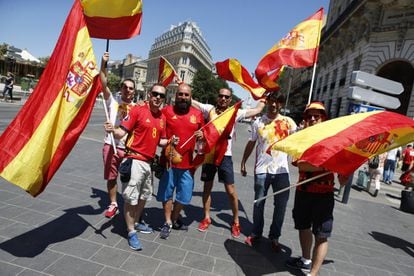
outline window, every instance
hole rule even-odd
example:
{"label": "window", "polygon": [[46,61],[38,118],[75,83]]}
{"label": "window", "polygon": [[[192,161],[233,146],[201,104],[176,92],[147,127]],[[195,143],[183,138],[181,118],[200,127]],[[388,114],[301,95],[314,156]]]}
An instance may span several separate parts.
{"label": "window", "polygon": [[348,64],[346,63],[342,66],[341,71],[341,76],[339,84],[339,86],[341,86],[345,85],[346,76],[347,74],[347,70]]}
{"label": "window", "polygon": [[183,71],[180,71],[180,77],[183,82],[185,78],[185,71],[181,70]]}

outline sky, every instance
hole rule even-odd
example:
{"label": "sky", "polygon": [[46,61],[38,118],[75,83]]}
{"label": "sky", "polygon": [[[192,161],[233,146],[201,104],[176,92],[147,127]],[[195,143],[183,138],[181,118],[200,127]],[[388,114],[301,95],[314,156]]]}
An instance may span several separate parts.
{"label": "sky", "polygon": [[[212,0],[208,1],[192,0],[143,0],[143,18],[141,34],[128,40],[111,40],[109,50],[111,59],[120,60],[130,53],[145,59],[156,37],[170,29],[171,25],[177,25],[181,22],[194,21],[199,27],[205,40],[210,48],[213,62],[222,61],[229,58],[237,58],[248,71],[253,72],[263,55],[295,26],[313,14],[322,6],[328,12],[329,0],[290,0],[286,1],[278,0]],[[6,43],[21,49],[26,49],[37,58],[51,55],[67,16],[74,2],[73,0],[42,0],[38,1],[16,0],[10,1],[0,0],[0,9],[3,13],[0,17],[0,43]],[[98,39],[92,39],[94,50],[98,64],[102,55],[105,50],[106,40]],[[248,93],[238,85],[229,83],[237,96],[243,99],[248,98]]]}

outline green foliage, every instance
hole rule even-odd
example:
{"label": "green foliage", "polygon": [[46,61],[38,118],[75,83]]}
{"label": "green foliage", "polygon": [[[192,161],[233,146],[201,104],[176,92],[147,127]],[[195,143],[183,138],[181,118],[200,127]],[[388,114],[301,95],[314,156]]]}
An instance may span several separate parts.
{"label": "green foliage", "polygon": [[9,44],[3,43],[1,44],[0,45],[0,57],[2,57],[7,53],[8,45]]}
{"label": "green foliage", "polygon": [[107,84],[109,88],[112,93],[116,93],[120,88],[121,78],[118,76],[110,72],[109,71],[107,78]]}
{"label": "green foliage", "polygon": [[50,59],[50,56],[45,56],[47,57],[40,57],[39,59],[44,66],[45,68]]}

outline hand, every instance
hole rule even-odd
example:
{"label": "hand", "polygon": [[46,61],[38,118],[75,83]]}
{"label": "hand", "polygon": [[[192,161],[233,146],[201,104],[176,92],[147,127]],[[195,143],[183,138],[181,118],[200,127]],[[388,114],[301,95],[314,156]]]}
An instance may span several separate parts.
{"label": "hand", "polygon": [[114,132],[114,128],[111,122],[108,121],[104,123],[104,127],[105,131],[109,133]]}
{"label": "hand", "polygon": [[204,137],[203,131],[201,130],[196,130],[194,134],[196,138],[196,140],[202,140]]}
{"label": "hand", "polygon": [[102,55],[102,60],[104,63],[108,62],[109,58],[109,52],[104,52],[103,57]]}
{"label": "hand", "polygon": [[180,140],[181,139],[177,136],[173,135],[171,138],[171,143],[173,146],[177,146]]}
{"label": "hand", "polygon": [[241,166],[241,173],[243,177],[246,177],[247,173],[247,171],[244,163],[242,163]]}

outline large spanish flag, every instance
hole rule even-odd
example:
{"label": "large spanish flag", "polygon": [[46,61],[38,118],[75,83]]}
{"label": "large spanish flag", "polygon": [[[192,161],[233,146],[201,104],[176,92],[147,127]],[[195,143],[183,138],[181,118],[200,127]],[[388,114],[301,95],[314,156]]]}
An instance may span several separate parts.
{"label": "large spanish flag", "polygon": [[202,128],[206,142],[205,151],[205,155],[197,155],[193,162],[194,166],[196,167],[202,163],[210,163],[219,166],[222,160],[227,149],[228,139],[231,134],[233,130],[238,111],[241,107],[242,101],[240,101],[231,107],[230,107],[209,122]]}
{"label": "large spanish flag", "polygon": [[323,7],[314,14],[296,26],[282,39],[269,50],[261,59],[255,71],[256,77],[261,85],[266,88],[272,89],[274,85],[272,84],[278,76],[278,72],[283,65],[288,65],[294,68],[298,68],[310,66],[316,63],[318,54],[320,37],[322,25],[323,11]]}
{"label": "large spanish flag", "polygon": [[160,83],[165,87],[167,87],[173,80],[177,75],[172,65],[162,56],[160,57],[159,70],[158,83]]}
{"label": "large spanish flag", "polygon": [[66,21],[53,53],[33,93],[16,117],[0,137],[0,176],[35,196],[42,192],[73,147],[88,121],[95,102],[95,99],[101,88],[98,76],[98,72],[90,38],[86,27],[80,2],[76,0]]}
{"label": "large spanish flag", "polygon": [[85,16],[85,19],[89,30],[90,36],[94,38],[111,39],[127,39],[140,34],[142,22],[142,0],[82,0],[82,4]]}
{"label": "large spanish flag", "polygon": [[271,146],[271,150],[279,150],[287,153],[295,158],[309,163],[317,167],[322,167],[330,171],[336,172],[344,175],[348,175],[352,173],[371,157],[408,143],[414,141],[414,120],[403,115],[396,113],[385,111],[373,111],[375,112],[360,113],[337,118],[310,127],[293,134]]}
{"label": "large spanish flag", "polygon": [[238,84],[245,89],[250,92],[250,93],[255,100],[257,100],[263,97],[266,89],[262,87],[254,81],[252,77],[248,71],[241,64],[237,59],[227,59],[221,62],[218,62],[215,64],[218,75],[225,80],[237,83]]}

